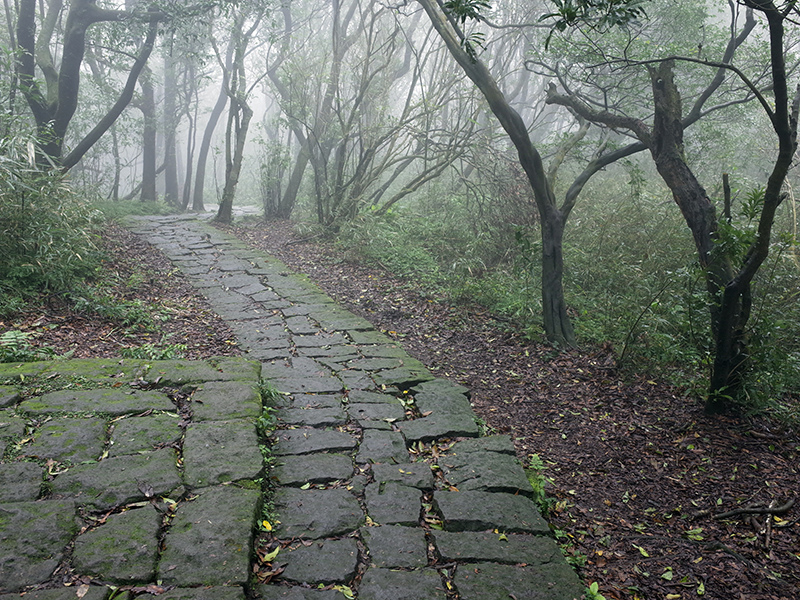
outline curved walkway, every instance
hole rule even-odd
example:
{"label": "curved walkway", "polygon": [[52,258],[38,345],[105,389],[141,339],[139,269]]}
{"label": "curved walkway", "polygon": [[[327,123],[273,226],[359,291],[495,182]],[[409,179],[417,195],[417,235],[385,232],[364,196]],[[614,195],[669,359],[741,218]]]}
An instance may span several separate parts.
{"label": "curved walkway", "polygon": [[[163,598],[240,600],[247,598],[398,600],[497,600],[501,598],[567,600],[580,597],[582,589],[532,502],[532,491],[508,437],[481,437],[465,388],[435,377],[365,320],[342,309],[304,276],[291,273],[282,263],[193,217],[138,218],[131,228],[161,250],[183,271],[233,329],[247,358],[200,362],[71,362],[86,374],[107,368],[118,379],[106,396],[90,397],[61,392],[20,402],[10,387],[0,399],[0,436],[4,436],[3,421],[26,419],[35,445],[50,444],[65,452],[71,448],[41,433],[41,415],[54,414],[53,423],[90,436],[89,419],[77,424],[71,414],[82,416],[80,402],[121,407],[108,439],[109,408],[93,427],[103,459],[81,466],[77,456],[61,457],[58,464],[75,465],[54,477],[46,501],[3,497],[4,481],[27,481],[32,476],[11,471],[31,462],[0,464],[0,591],[18,591],[25,586],[54,581],[53,570],[65,567],[107,584],[145,583],[131,593],[139,597],[168,588]],[[26,527],[57,530],[34,561],[35,534],[21,535]],[[76,506],[86,531],[57,521]],[[62,588],[51,595],[29,594],[28,598],[75,598],[75,588]],[[276,428],[265,446],[253,424]],[[105,598],[106,588],[92,585],[86,598]],[[178,468],[159,460],[178,451]],[[156,437],[161,445],[140,448],[142,439]],[[22,575],[22,564],[40,564],[36,572]],[[252,392],[260,373],[262,396]],[[265,495],[256,488],[266,472]],[[1,558],[10,551],[20,558]]]}

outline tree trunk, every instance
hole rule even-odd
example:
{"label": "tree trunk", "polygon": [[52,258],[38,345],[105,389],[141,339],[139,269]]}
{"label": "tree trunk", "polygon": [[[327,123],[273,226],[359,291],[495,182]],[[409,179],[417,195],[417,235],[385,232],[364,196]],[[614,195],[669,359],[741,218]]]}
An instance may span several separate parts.
{"label": "tree trunk", "polygon": [[562,240],[566,217],[556,206],[554,195],[546,177],[540,154],[532,143],[525,124],[519,114],[508,102],[484,64],[479,60],[465,51],[447,19],[434,0],[418,0],[428,15],[434,27],[442,38],[451,54],[485,97],[490,107],[517,150],[520,164],[525,172],[534,194],[542,225],[543,254],[542,259],[542,292],[545,335],[551,343],[561,346],[576,346],[575,335],[566,308],[562,283],[563,267]]}
{"label": "tree trunk", "polygon": [[148,67],[141,82],[142,96],[140,107],[143,115],[142,177],[141,202],[153,202],[157,200],[156,177],[157,145],[157,121],[155,105],[155,93],[152,73]]}
{"label": "tree trunk", "polygon": [[171,53],[172,48],[168,47],[165,52],[164,63],[164,112],[163,116],[164,132],[164,163],[165,167],[164,176],[164,193],[166,204],[178,206],[180,201],[177,166],[177,151],[176,136],[178,116],[177,111],[177,81],[175,73],[175,61]]}
{"label": "tree trunk", "polygon": [[238,102],[238,110],[234,105],[236,101],[232,101],[230,111],[235,114],[235,111],[241,110],[241,117],[235,128],[235,146],[233,150],[231,159],[226,168],[226,178],[222,198],[215,221],[229,225],[232,221],[232,207],[236,189],[239,179],[244,156],[244,151],[248,129],[253,113],[252,109],[243,101]]}

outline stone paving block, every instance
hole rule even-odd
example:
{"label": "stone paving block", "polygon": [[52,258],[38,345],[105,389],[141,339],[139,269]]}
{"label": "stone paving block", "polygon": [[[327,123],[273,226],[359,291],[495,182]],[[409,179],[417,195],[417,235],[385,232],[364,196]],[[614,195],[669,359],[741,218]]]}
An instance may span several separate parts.
{"label": "stone paving block", "polygon": [[385,339],[384,342],[379,342],[374,345],[360,346],[360,351],[365,358],[396,358],[404,360],[404,361],[410,359],[408,353],[399,345],[391,342],[391,340]]}
{"label": "stone paving block", "polygon": [[525,497],[504,493],[494,493],[474,491],[455,492],[451,491],[434,491],[434,505],[442,517],[445,531],[481,531],[493,529],[511,533],[531,533],[545,535],[550,531],[548,526],[531,500]]}
{"label": "stone paving block", "polygon": [[405,417],[405,409],[399,401],[391,397],[393,402],[387,403],[360,403],[350,402],[348,405],[348,412],[354,419],[377,420],[382,420],[392,422],[403,420]]}
{"label": "stone paving block", "polygon": [[365,420],[357,420],[357,423],[360,428],[364,430],[373,429],[371,430],[389,431],[393,431],[393,428],[391,424],[385,421],[381,421],[371,420],[363,419]]}
{"label": "stone paving block", "polygon": [[348,390],[359,390],[374,389],[376,385],[370,375],[365,372],[358,371],[340,370],[337,374],[344,388]]}
{"label": "stone paving block", "polygon": [[434,487],[434,477],[429,464],[424,462],[419,463],[391,464],[376,464],[371,466],[375,483],[386,482],[393,482],[423,490],[432,490]]}
{"label": "stone paving block", "polygon": [[8,386],[0,386],[0,408],[8,407],[18,402],[20,398],[20,394],[14,387]]}
{"label": "stone paving block", "polygon": [[397,425],[409,444],[420,441],[425,442],[433,441],[445,438],[464,437],[479,437],[480,430],[473,416],[465,414],[451,415],[441,413],[422,418],[402,422]]}
{"label": "stone paving block", "polygon": [[399,358],[365,358],[361,359],[353,360],[347,363],[348,368],[357,370],[376,371],[398,368],[404,366],[404,361]]}
{"label": "stone paving block", "polygon": [[[212,587],[190,588],[176,588],[157,596],[158,600],[246,600],[246,596],[244,592],[243,588],[235,586],[216,586]],[[147,600],[148,596],[139,596],[138,598]]]}
{"label": "stone paving block", "polygon": [[306,316],[297,316],[293,317],[288,317],[285,322],[288,330],[295,335],[307,335],[316,333],[320,330],[318,326]]}
{"label": "stone paving block", "polygon": [[146,491],[154,496],[168,496],[182,486],[176,463],[175,451],[169,448],[143,454],[108,458],[93,464],[78,465],[59,475],[52,482],[53,494],[75,497],[76,502],[90,504],[100,509],[106,509],[132,502],[146,500],[147,496]]}
{"label": "stone paving block", "polygon": [[19,462],[15,463],[0,463],[0,503],[33,501],[38,498],[43,482],[43,468],[34,462]]}
{"label": "stone paving block", "polygon": [[291,408],[342,408],[342,395],[320,394],[301,394],[292,394]]}
{"label": "stone paving block", "polygon": [[357,463],[388,463],[393,464],[409,462],[409,456],[402,433],[392,431],[384,431],[368,430],[363,432],[363,437],[356,458]]}
{"label": "stone paving block", "polygon": [[280,523],[275,530],[276,537],[283,539],[298,537],[313,539],[333,537],[348,534],[358,529],[365,521],[363,512],[357,500],[349,491],[339,488],[324,490],[302,490],[295,488],[281,488],[276,492],[274,502]]}
{"label": "stone paving block", "polygon": [[469,388],[455,383],[449,380],[439,378],[434,380],[422,383],[412,389],[412,393],[417,394],[426,394],[432,396],[444,397],[445,398],[454,395],[462,395],[469,396],[470,392]]}
{"label": "stone paving block", "polygon": [[416,368],[402,367],[378,372],[372,376],[377,386],[396,386],[402,389],[408,389],[419,383],[433,379],[433,375],[425,368]]}
{"label": "stone paving block", "polygon": [[273,386],[280,391],[292,394],[304,393],[307,394],[320,394],[341,392],[343,388],[342,382],[334,377],[319,377],[313,378],[298,375],[298,376],[281,377],[269,379]]}
{"label": "stone paving block", "polygon": [[392,395],[379,393],[370,391],[356,390],[351,390],[348,394],[348,399],[351,404],[388,404],[399,403],[398,399]]}
{"label": "stone paving block", "polygon": [[447,453],[450,455],[457,455],[472,452],[491,452],[512,455],[516,455],[516,450],[510,437],[502,435],[494,435],[479,438],[459,441],[452,446]]}
{"label": "stone paving block", "polygon": [[362,539],[367,547],[373,566],[383,568],[416,568],[428,565],[427,546],[424,529],[413,527],[389,526],[385,525],[377,527],[365,527],[360,530]]}
{"label": "stone paving block", "polygon": [[108,385],[130,381],[137,378],[145,372],[149,362],[141,359],[126,359],[122,360],[106,359],[71,359],[67,361],[51,361],[44,363],[47,376],[55,379],[56,375],[66,378],[83,377],[108,383]]}
{"label": "stone paving block", "polygon": [[249,381],[258,382],[260,375],[261,365],[257,362],[236,357],[220,357],[212,360],[202,361],[152,361],[150,369],[147,374],[147,381],[153,381],[159,378],[160,385],[179,385],[187,383],[198,383],[208,381]]}
{"label": "stone paving block", "polygon": [[[263,361],[270,361],[284,358],[290,354],[288,339],[286,340],[285,345],[281,347],[269,349],[267,348],[253,348],[249,349],[244,345],[241,346],[249,359]],[[277,346],[281,344],[277,342],[273,345]]]}
{"label": "stone paving block", "polygon": [[195,500],[179,504],[164,542],[165,547],[158,566],[158,577],[166,585],[194,586],[243,585],[247,583],[250,575],[250,547],[254,522],[260,499],[260,492],[228,486],[219,486],[202,491]]}
{"label": "stone paving block", "polygon": [[322,364],[333,370],[339,371],[342,367],[341,363],[357,358],[358,356],[355,346],[349,345],[337,345],[328,347],[297,347],[296,350],[299,356],[304,357],[315,358]]}
{"label": "stone paving block", "polygon": [[348,416],[342,408],[293,408],[291,409],[281,409],[276,412],[277,419],[283,423],[294,426],[321,427],[334,427],[343,425],[348,421]]}
{"label": "stone paving block", "polygon": [[363,318],[350,314],[346,316],[333,315],[315,314],[314,316],[321,327],[327,331],[347,332],[349,334],[356,331],[369,331],[374,329],[373,324]]}
{"label": "stone paving block", "polygon": [[538,535],[510,534],[489,532],[458,532],[432,531],[437,549],[443,561],[478,562],[494,562],[498,563],[538,565],[563,561],[563,554],[554,540],[550,536]]}
{"label": "stone paving block", "polygon": [[350,434],[337,431],[321,430],[309,428],[301,429],[279,430],[274,433],[276,443],[273,448],[273,452],[277,455],[295,455],[319,452],[346,452],[354,449],[357,444],[356,439]]}
{"label": "stone paving block", "polygon": [[14,380],[19,381],[23,378],[30,378],[45,372],[51,365],[52,361],[42,361],[33,363],[0,363],[0,380]]}
{"label": "stone paving block", "polygon": [[143,412],[150,409],[164,411],[175,410],[175,406],[165,394],[153,391],[143,391],[120,388],[114,389],[106,389],[102,388],[90,390],[67,390],[52,392],[39,397],[24,401],[20,405],[20,410],[33,414],[50,414],[60,412],[79,412],[102,413],[118,416]]}
{"label": "stone paving block", "polygon": [[[320,348],[340,346],[347,344],[349,342],[340,334],[336,333],[332,334],[323,332],[319,332],[312,335],[295,335],[291,338],[297,348]],[[352,353],[352,347],[344,349]]]}
{"label": "stone paving block", "polygon": [[353,463],[350,457],[339,454],[317,454],[308,456],[284,456],[277,459],[275,466],[270,473],[270,477],[280,485],[298,487],[307,483],[316,484],[321,484],[351,479],[353,472]]}
{"label": "stone paving block", "polygon": [[342,600],[343,596],[339,591],[331,589],[327,590],[310,589],[306,588],[275,585],[261,585],[256,588],[259,597],[263,600]]}
{"label": "stone paving block", "polygon": [[315,586],[333,584],[347,584],[355,577],[358,563],[358,548],[355,539],[346,538],[338,540],[319,540],[308,546],[300,546],[280,554],[278,558],[280,563],[286,563],[285,571],[280,575],[281,579]]}
{"label": "stone paving block", "polygon": [[34,442],[23,447],[21,454],[42,459],[53,459],[75,463],[98,459],[103,452],[105,440],[106,423],[105,419],[95,418],[86,419],[82,418],[59,418],[46,423],[36,431]]}
{"label": "stone paving block", "polygon": [[272,302],[280,299],[280,297],[273,291],[269,289],[265,288],[257,293],[250,294],[250,298],[254,301],[259,303],[268,302]]}
{"label": "stone paving block", "polygon": [[243,419],[257,419],[262,411],[261,399],[253,383],[247,382],[208,382],[201,385],[192,396],[192,422]]}
{"label": "stone paving block", "polygon": [[36,585],[47,581],[61,560],[69,542],[78,530],[73,501],[51,500],[50,501],[9,503],[0,505],[0,590],[11,592],[18,591],[28,586]]}
{"label": "stone paving block", "polygon": [[[386,335],[371,328],[367,330],[360,330],[356,329],[352,331],[348,331],[348,335],[354,343],[364,346],[369,345],[389,345],[393,343],[392,339]],[[368,348],[361,348],[365,351],[368,351]]]}
{"label": "stone paving block", "polygon": [[111,515],[104,524],[77,537],[75,543],[72,561],[76,573],[95,577],[118,584],[149,583],[155,581],[155,569],[158,550],[158,536],[163,515],[151,506],[141,508]]}
{"label": "stone paving block", "polygon": [[16,437],[24,435],[27,421],[25,418],[13,415],[9,410],[0,410],[0,439]]}
{"label": "stone paving block", "polygon": [[184,478],[188,487],[204,487],[225,482],[257,478],[262,470],[262,457],[254,424],[246,420],[192,423],[186,429],[183,449]]}
{"label": "stone paving block", "polygon": [[116,421],[111,436],[111,445],[109,449],[109,456],[118,456],[138,453],[144,451],[151,451],[159,447],[164,447],[177,442],[183,433],[179,426],[180,418],[176,413],[165,414],[167,413],[139,417],[130,417]]}
{"label": "stone paving block", "polygon": [[462,491],[505,492],[533,497],[533,490],[522,467],[514,456],[491,452],[480,452],[478,453],[462,453],[454,455],[448,455],[440,457],[438,462],[443,471],[447,481]]}
{"label": "stone paving block", "polygon": [[368,485],[365,491],[366,508],[367,512],[374,522],[381,525],[393,525],[418,526],[420,517],[422,492],[418,489],[391,482],[381,482]]}
{"label": "stone paving block", "polygon": [[20,594],[0,594],[0,600],[18,600],[22,597],[26,600],[104,600],[107,596],[110,590],[103,586],[98,586],[94,585],[85,587],[74,585],[73,586],[51,589],[25,592],[24,597]]}
{"label": "stone paving block", "polygon": [[462,600],[495,600],[508,597],[521,598],[528,600],[576,600],[582,597],[583,590],[574,571],[563,561],[532,567],[521,567],[488,563],[459,565],[453,580]]}
{"label": "stone paving block", "polygon": [[[388,569],[370,568],[365,574],[359,587],[359,600],[445,600],[447,596],[444,590],[444,585],[438,572],[434,570],[408,571],[393,571]],[[504,596],[497,596],[492,600],[497,600]]]}

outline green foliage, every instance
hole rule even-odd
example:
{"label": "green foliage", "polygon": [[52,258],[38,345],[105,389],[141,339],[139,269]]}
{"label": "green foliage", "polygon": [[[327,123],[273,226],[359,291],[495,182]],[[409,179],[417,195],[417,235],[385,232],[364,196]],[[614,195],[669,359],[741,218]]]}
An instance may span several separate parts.
{"label": "green foliage", "polygon": [[586,590],[585,594],[586,600],[605,600],[605,598],[599,591],[599,584],[596,582],[592,582]]}
{"label": "green foliage", "polygon": [[55,354],[53,350],[49,348],[36,348],[30,343],[31,333],[17,330],[9,330],[0,335],[0,362],[30,362],[54,358]]}
{"label": "green foliage", "polygon": [[147,343],[134,347],[122,348],[119,353],[125,358],[130,358],[150,360],[172,360],[184,358],[187,348],[187,344],[165,344],[166,336],[164,336],[158,344]]}
{"label": "green foliage", "polygon": [[143,202],[136,200],[121,200],[117,201],[101,200],[94,200],[91,205],[102,214],[106,221],[118,222],[129,216],[166,215],[178,213],[180,209],[162,202]]}
{"label": "green foliage", "polygon": [[152,330],[156,327],[151,308],[140,300],[123,300],[105,292],[101,287],[83,286],[80,291],[71,294],[75,310],[79,312],[96,316],[102,319],[114,322],[126,327],[136,327],[146,330]]}
{"label": "green foliage", "polygon": [[92,272],[97,264],[99,257],[92,232],[100,225],[99,214],[73,192],[61,174],[54,170],[43,170],[35,164],[34,143],[23,138],[0,139],[0,256],[4,257],[0,265],[0,293],[12,297],[43,290],[58,291],[69,289],[74,283]]}

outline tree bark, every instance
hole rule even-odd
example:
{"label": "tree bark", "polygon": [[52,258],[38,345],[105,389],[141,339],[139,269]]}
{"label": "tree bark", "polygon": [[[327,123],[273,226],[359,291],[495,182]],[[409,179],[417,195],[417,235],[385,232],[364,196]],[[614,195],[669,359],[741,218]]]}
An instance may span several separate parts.
{"label": "tree bark", "polygon": [[543,254],[542,259],[542,299],[543,321],[546,336],[551,343],[561,346],[575,346],[576,342],[574,331],[567,312],[562,283],[563,269],[562,241],[566,217],[557,207],[553,191],[547,179],[540,154],[531,141],[527,128],[517,111],[509,104],[485,65],[465,51],[447,18],[441,11],[434,0],[418,0],[428,15],[434,27],[444,41],[451,54],[485,97],[491,109],[516,148],[520,163],[532,188],[540,217]]}

